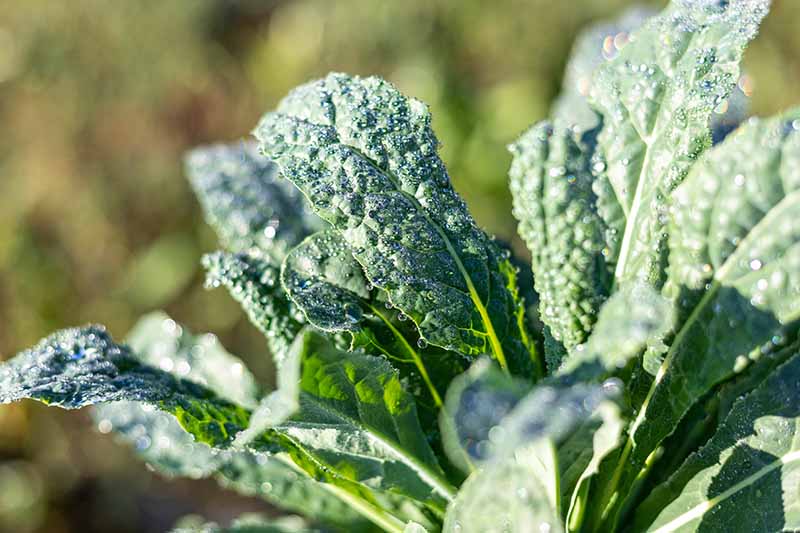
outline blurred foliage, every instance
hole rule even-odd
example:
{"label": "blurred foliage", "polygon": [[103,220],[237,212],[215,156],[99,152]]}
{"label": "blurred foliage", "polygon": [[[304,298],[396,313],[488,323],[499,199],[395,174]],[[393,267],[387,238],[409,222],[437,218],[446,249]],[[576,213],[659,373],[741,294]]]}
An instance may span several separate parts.
{"label": "blurred foliage", "polygon": [[[613,15],[635,2],[627,0],[507,0],[488,2],[477,0],[304,0],[291,2],[234,0],[6,1],[0,12],[0,319],[0,354],[6,358],[54,329],[94,321],[104,322],[119,339],[140,313],[162,307],[197,331],[215,331],[231,351],[242,355],[266,381],[271,375],[263,341],[223,291],[203,291],[199,255],[217,246],[182,175],[182,153],[193,145],[245,136],[260,116],[293,86],[332,70],[381,75],[431,105],[443,153],[456,185],[481,223],[509,241],[515,234],[505,178],[510,159],[504,147],[528,125],[543,117],[560,85],[564,63],[576,33],[588,22]],[[164,531],[178,515],[196,511],[222,523],[242,511],[264,509],[257,503],[223,495],[210,483],[158,480],[107,437],[91,431],[85,413],[52,413],[31,404],[0,408],[0,531],[35,532]],[[766,114],[797,104],[800,75],[800,1],[774,0],[775,8],[745,59],[753,91],[753,113]]]}

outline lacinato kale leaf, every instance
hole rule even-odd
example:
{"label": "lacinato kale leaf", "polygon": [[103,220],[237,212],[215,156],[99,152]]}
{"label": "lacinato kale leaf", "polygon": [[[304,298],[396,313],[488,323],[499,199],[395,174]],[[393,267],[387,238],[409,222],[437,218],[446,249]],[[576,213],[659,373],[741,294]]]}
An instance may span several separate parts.
{"label": "lacinato kale leaf", "polygon": [[99,326],[62,330],[0,366],[0,403],[28,398],[70,409],[93,405],[97,428],[127,443],[157,472],[169,477],[212,478],[228,489],[265,500],[306,518],[243,516],[227,527],[194,518],[183,519],[175,531],[464,533],[800,531],[800,108],[762,119],[745,119],[739,83],[741,56],[769,8],[769,0],[674,0],[658,15],[637,9],[614,23],[595,25],[577,42],[552,117],[531,127],[511,147],[510,185],[520,236],[531,252],[530,264],[480,229],[449,181],[427,107],[380,78],[332,74],[297,88],[260,120],[253,141],[197,148],[186,157],[186,169],[206,216],[226,249],[204,256],[208,288],[224,286],[261,334],[277,368],[273,391],[264,386],[211,335],[194,335],[163,313],[148,315],[121,345]]}
{"label": "lacinato kale leaf", "polygon": [[416,323],[423,341],[470,356],[489,354],[505,369],[531,377],[536,371],[536,358],[524,318],[524,306],[518,295],[515,271],[507,255],[477,225],[452,187],[447,171],[437,154],[438,142],[430,126],[431,117],[424,103],[405,97],[383,79],[331,74],[327,78],[299,87],[283,100],[276,111],[265,115],[254,132],[265,155],[277,162],[282,175],[293,182],[307,197],[316,213],[340,233],[371,284],[387,293],[389,302]]}

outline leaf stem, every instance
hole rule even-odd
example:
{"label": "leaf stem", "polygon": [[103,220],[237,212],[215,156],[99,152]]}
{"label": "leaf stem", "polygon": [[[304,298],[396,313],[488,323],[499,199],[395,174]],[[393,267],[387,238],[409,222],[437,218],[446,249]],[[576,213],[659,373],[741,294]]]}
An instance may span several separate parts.
{"label": "leaf stem", "polygon": [[378,316],[382,320],[404,347],[418,369],[430,392],[437,409],[441,408],[443,404],[441,397],[432,382],[423,361],[419,354],[408,342],[404,335],[374,306],[370,303],[367,303],[372,312]]}
{"label": "leaf stem", "polygon": [[[399,519],[376,506],[331,483],[320,482],[321,487],[347,504],[354,510],[385,531],[391,533],[402,533],[405,527],[404,523]],[[291,460],[290,458],[278,453],[274,457],[280,460],[299,474],[312,479],[310,475]]]}
{"label": "leaf stem", "polygon": [[[609,502],[616,493],[623,469],[626,465],[634,444],[633,440],[636,432],[644,421],[647,409],[658,386],[667,372],[672,362],[676,348],[691,327],[690,325],[696,321],[700,313],[710,299],[714,297],[720,284],[716,282],[708,290],[684,323],[671,344],[670,348],[661,365],[630,429],[623,449],[610,482],[606,489],[605,503]],[[603,508],[604,515],[607,509]]]}
{"label": "leaf stem", "polygon": [[486,329],[486,334],[489,339],[493,354],[504,371],[508,374],[510,373],[504,352],[488,312],[475,287],[469,274],[444,229],[434,221],[416,197],[404,191],[398,178],[386,170],[379,167],[368,157],[364,156],[365,161],[388,178],[397,189],[416,207],[418,211],[435,230],[442,240],[449,254],[454,261],[467,287],[469,295],[474,305],[477,310]]}
{"label": "leaf stem", "polygon": [[555,507],[557,515],[561,516],[562,501],[561,494],[561,479],[557,447],[553,441],[550,441],[550,450],[552,454],[552,458],[554,482],[554,495]]}
{"label": "leaf stem", "polygon": [[379,508],[335,485],[324,483],[328,491],[347,503],[356,511],[369,520],[389,533],[403,533],[405,526],[403,522],[394,516]]}
{"label": "leaf stem", "polygon": [[[389,439],[385,437],[382,433],[367,425],[373,438],[382,445],[391,450],[399,457],[403,459],[408,466],[417,474],[422,481],[430,486],[433,491],[443,497],[448,503],[455,499],[457,489],[450,484],[448,480],[412,455],[405,450],[399,447]],[[353,426],[358,426],[363,423],[356,420],[346,413],[341,411],[333,411],[313,396],[309,396],[305,401],[315,404],[321,410],[344,421]]]}

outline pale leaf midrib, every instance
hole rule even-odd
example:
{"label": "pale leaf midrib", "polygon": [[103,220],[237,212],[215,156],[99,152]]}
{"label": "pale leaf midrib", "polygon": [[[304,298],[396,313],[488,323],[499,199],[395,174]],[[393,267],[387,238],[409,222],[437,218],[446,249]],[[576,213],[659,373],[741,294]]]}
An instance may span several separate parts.
{"label": "pale leaf midrib", "polygon": [[[630,215],[626,217],[626,224],[617,264],[615,270],[614,281],[615,285],[623,278],[629,259],[630,249],[641,203],[641,197],[645,175],[648,169],[652,152],[652,147],[658,138],[659,125],[665,115],[663,103],[670,97],[668,93],[672,91],[672,84],[663,95],[659,103],[659,111],[650,135],[644,135],[636,126],[635,122],[631,121],[631,125],[637,133],[645,147],[646,152],[638,178],[634,198],[631,205]],[[696,35],[692,35],[689,41],[679,57],[674,60],[676,64],[680,63],[687,51],[691,48]],[[670,76],[659,66],[661,71],[670,82],[674,81],[674,76]],[[624,203],[620,201],[620,205],[624,208]]]}
{"label": "pale leaf midrib", "polygon": [[703,516],[716,506],[742,490],[756,483],[760,479],[776,469],[800,460],[800,450],[796,450],[786,454],[772,462],[766,465],[758,471],[735,484],[718,495],[693,507],[672,520],[666,524],[653,531],[652,533],[670,533],[676,531],[682,526],[687,524],[692,520]]}
{"label": "pale leaf midrib", "polygon": [[722,286],[730,269],[738,260],[740,251],[746,249],[751,240],[755,239],[758,234],[759,227],[767,223],[788,205],[792,205],[792,201],[796,201],[795,196],[800,197],[800,189],[787,195],[770,209],[747,233],[741,240],[736,249],[714,273],[712,284],[695,307],[676,335],[664,359],[629,431],[614,478],[615,482],[611,489],[616,490],[616,483],[619,479],[621,472],[621,468],[626,461],[634,444],[634,434],[644,421],[648,405],[654,394],[656,389],[668,371],[675,353],[675,347],[679,345],[694,323]]}
{"label": "pale leaf midrib", "polygon": [[365,428],[376,441],[393,452],[414,470],[429,486],[450,502],[455,496],[455,489],[444,479],[404,450],[398,447],[381,432],[359,420],[357,420],[338,410],[333,409],[311,394],[305,393],[305,397],[319,409],[332,417],[340,420],[346,424],[356,428]]}
{"label": "pale leaf midrib", "polygon": [[[387,169],[380,168],[365,154],[356,147],[339,141],[338,144],[351,150],[360,156],[364,161],[378,172],[389,179],[397,191],[411,202],[425,219],[435,230],[442,240],[449,254],[455,262],[458,269],[467,286],[468,293],[484,324],[495,357],[502,368],[508,373],[508,364],[503,349],[485,305],[480,298],[469,274],[464,266],[449,237],[442,227],[431,219],[426,209],[419,203],[418,199],[403,189],[398,178]],[[491,287],[489,287],[487,298],[491,296]],[[489,284],[492,276],[488,276]],[[488,256],[490,250],[486,250]],[[391,301],[391,294],[388,295]]]}
{"label": "pale leaf midrib", "polygon": [[[305,476],[307,479],[318,482],[320,487],[342,501],[348,504],[351,508],[371,522],[390,533],[402,533],[405,526],[403,522],[386,511],[378,507],[334,484],[316,480],[296,464],[292,459],[281,454],[275,454],[274,458],[284,463],[299,475]],[[294,445],[299,447],[299,443]]]}
{"label": "pale leaf midrib", "polygon": [[437,409],[442,408],[442,401],[440,396],[433,384],[421,356],[409,343],[403,334],[374,306],[366,301],[368,306],[384,323],[403,346],[412,359],[415,365],[418,369],[432,396]]}

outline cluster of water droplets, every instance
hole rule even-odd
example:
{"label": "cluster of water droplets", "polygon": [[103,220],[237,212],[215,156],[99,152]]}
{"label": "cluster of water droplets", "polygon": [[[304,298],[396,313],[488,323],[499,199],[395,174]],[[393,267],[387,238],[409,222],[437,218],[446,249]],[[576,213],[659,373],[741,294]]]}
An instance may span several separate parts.
{"label": "cluster of water droplets", "polygon": [[31,398],[70,409],[116,399],[145,400],[167,397],[171,383],[157,376],[149,376],[146,370],[137,367],[133,355],[127,347],[116,344],[102,325],[62,330],[51,335],[5,364],[0,371],[0,402],[5,403],[26,398]]}
{"label": "cluster of water droplets", "polygon": [[[606,240],[614,231],[606,225],[598,206],[599,200],[595,191],[596,175],[605,169],[605,163],[572,129],[557,125],[542,124],[525,133],[512,148],[515,158],[510,172],[515,214],[520,221],[520,231],[533,255],[532,262],[535,284],[540,297],[540,312],[554,339],[570,349],[585,340],[596,319],[597,311],[607,295],[610,275],[609,261],[613,245]],[[559,362],[548,357],[548,364],[555,368]]]}
{"label": "cluster of water droplets", "polygon": [[311,323],[327,331],[354,331],[360,329],[364,313],[369,311],[370,302],[373,296],[361,266],[354,258],[349,247],[340,234],[331,230],[311,236],[289,253],[284,263],[282,275],[283,283],[290,297],[303,311]]}
{"label": "cluster of water droplets", "polygon": [[297,243],[308,234],[321,227],[323,223],[309,211],[301,193],[288,181],[281,179],[276,165],[258,152],[256,143],[249,141],[226,145],[214,145],[195,149],[186,157],[186,167],[192,184],[204,210],[207,220],[217,231],[225,244],[234,251],[243,251],[254,248],[273,252],[278,257]]}
{"label": "cluster of water droplets", "polygon": [[150,464],[159,472],[171,475],[199,478],[208,476],[216,467],[215,453],[208,445],[196,442],[193,437],[180,426],[173,416],[157,410],[150,406],[136,402],[119,402],[96,407],[93,415],[99,432],[105,434],[112,432],[122,440],[128,443]]}
{"label": "cluster of water droplets", "polygon": [[[422,103],[404,96],[384,80],[335,74],[291,92],[275,113],[266,114],[256,131],[265,153],[276,158],[284,174],[308,196],[317,212],[343,235],[371,283],[388,291],[392,301],[404,312],[421,317],[424,337],[441,346],[483,353],[489,348],[485,337],[490,327],[475,309],[475,297],[470,293],[466,276],[484,302],[493,296],[488,277],[473,275],[501,260],[493,256],[488,236],[478,228],[460,197],[456,194],[437,151],[438,142],[430,126],[430,113]],[[506,291],[504,282],[499,292]]]}

